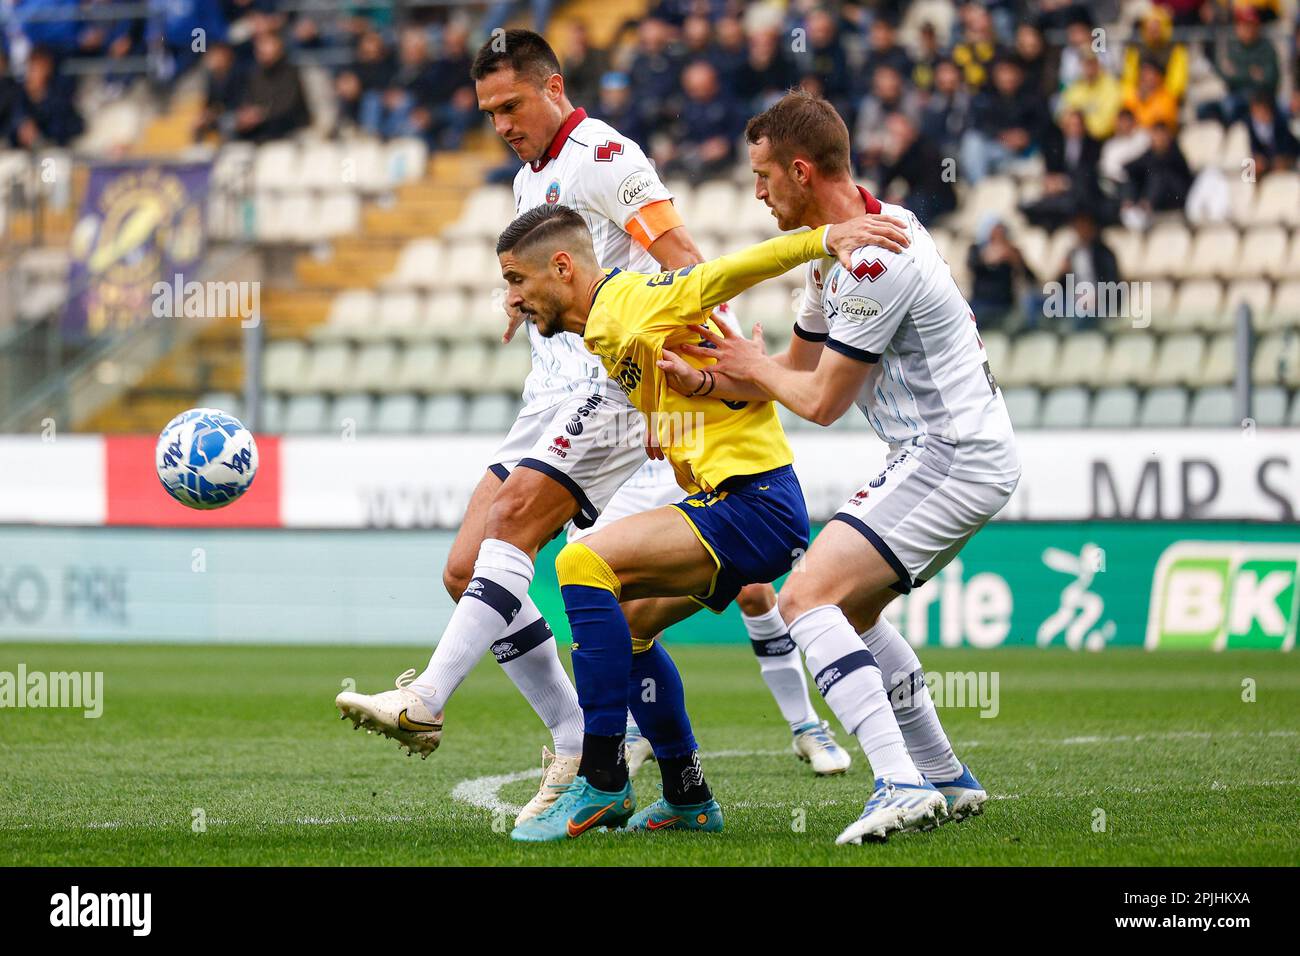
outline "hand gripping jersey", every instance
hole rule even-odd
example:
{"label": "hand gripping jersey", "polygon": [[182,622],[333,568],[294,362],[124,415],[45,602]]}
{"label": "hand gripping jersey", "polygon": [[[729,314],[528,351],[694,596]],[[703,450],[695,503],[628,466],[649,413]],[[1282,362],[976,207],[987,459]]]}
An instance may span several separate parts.
{"label": "hand gripping jersey", "polygon": [[779,275],[798,264],[825,253],[824,229],[782,236],[735,254],[654,276],[613,270],[598,287],[583,336],[589,349],[599,356],[611,380],[619,386],[653,426],[681,487],[690,492],[713,491],[729,478],[763,473],[792,463],[792,454],[771,402],[732,402],[706,396],[688,397],[671,390],[656,363],[664,348],[700,341],[687,324],[715,324],[709,317],[713,307],[763,279]]}
{"label": "hand gripping jersey", "polygon": [[[603,122],[589,117],[579,108],[567,120],[542,158],[521,168],[513,183],[517,214],[543,204],[564,204],[580,214],[591,231],[597,261],[603,268],[652,273],[660,268],[645,247],[661,234],[680,223],[670,205],[653,206],[672,198],[640,147]],[[605,373],[599,360],[585,349],[579,336],[563,332],[551,338],[542,337],[530,323],[528,329],[532,351],[532,369],[524,385],[525,411],[552,405],[574,392],[589,394],[604,390]]]}
{"label": "hand gripping jersey", "polygon": [[855,402],[879,436],[896,452],[906,443],[918,448],[935,441],[954,446],[948,473],[975,482],[1002,482],[1016,479],[1021,471],[1009,415],[992,372],[971,311],[928,232],[910,211],[893,204],[882,204],[861,189],[867,212],[889,215],[906,223],[911,245],[899,254],[868,246],[855,250],[851,272],[830,257],[809,264],[803,302],[794,332],[842,354],[875,366]]}

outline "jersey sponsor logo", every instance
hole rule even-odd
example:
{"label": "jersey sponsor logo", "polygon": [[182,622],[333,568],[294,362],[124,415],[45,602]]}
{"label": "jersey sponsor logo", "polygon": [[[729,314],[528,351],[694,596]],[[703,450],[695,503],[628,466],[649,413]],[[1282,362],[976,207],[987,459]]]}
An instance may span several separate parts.
{"label": "jersey sponsor logo", "polygon": [[620,184],[618,190],[619,202],[626,206],[638,206],[652,192],[657,182],[656,178],[653,173],[647,170],[639,170],[628,175]]}
{"label": "jersey sponsor logo", "polygon": [[561,458],[566,458],[568,450],[571,448],[571,441],[563,435],[559,435],[553,439],[548,451],[556,455]]}
{"label": "jersey sponsor logo", "polygon": [[558,203],[561,189],[560,184],[558,180],[553,180],[548,188],[546,195],[546,202],[551,205]]}
{"label": "jersey sponsor logo", "polygon": [[611,377],[629,395],[639,386],[643,377],[643,372],[639,365],[630,357],[624,357],[619,363]]}
{"label": "jersey sponsor logo", "polygon": [[874,259],[869,262],[864,261],[855,266],[851,271],[853,276],[860,281],[865,278],[873,282],[879,279],[887,270],[884,264],[878,259]]}
{"label": "jersey sponsor logo", "polygon": [[858,296],[846,296],[839,301],[838,314],[849,321],[864,322],[880,316],[883,311],[882,305],[874,299]]}
{"label": "jersey sponsor logo", "polygon": [[611,162],[615,156],[623,153],[624,149],[622,142],[610,140],[595,147],[594,156],[596,162]]}

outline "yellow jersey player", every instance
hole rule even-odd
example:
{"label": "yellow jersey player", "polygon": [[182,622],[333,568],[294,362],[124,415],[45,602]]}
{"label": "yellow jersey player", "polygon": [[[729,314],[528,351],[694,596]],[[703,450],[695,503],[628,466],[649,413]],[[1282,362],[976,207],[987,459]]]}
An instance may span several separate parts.
{"label": "yellow jersey player", "polygon": [[[771,402],[724,402],[709,396],[707,361],[698,394],[683,396],[671,390],[657,364],[666,349],[701,340],[691,326],[708,326],[710,309],[755,284],[815,258],[853,248],[868,227],[865,218],[796,235],[779,237],[734,255],[654,275],[599,268],[586,222],[569,207],[549,204],[523,213],[501,236],[496,249],[508,288],[507,307],[525,316],[543,336],[576,333],[647,420],[687,496],[680,502],[620,519],[562,550],[555,565],[574,639],[573,665],[584,722],[582,758],[577,777],[550,809],[514,828],[514,839],[535,842],[573,838],[593,827],[721,829],[721,811],[703,777],[676,667],[654,635],[704,606],[721,613],[745,585],[779,578],[807,547],[810,526],[790,450]],[[663,798],[638,815],[623,756],[625,710],[630,704],[640,729],[653,746],[663,779]],[[653,694],[629,694],[630,686],[653,688]],[[890,711],[881,687],[881,706]]]}

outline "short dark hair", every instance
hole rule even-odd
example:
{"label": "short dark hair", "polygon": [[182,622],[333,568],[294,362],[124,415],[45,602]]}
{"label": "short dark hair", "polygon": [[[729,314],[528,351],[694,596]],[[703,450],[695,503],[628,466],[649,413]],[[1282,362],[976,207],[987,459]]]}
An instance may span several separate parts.
{"label": "short dark hair", "polygon": [[767,139],[778,162],[787,169],[799,154],[807,156],[821,173],[830,176],[850,174],[849,134],[843,119],[827,100],[802,91],[791,91],[766,110],[750,119],[745,130],[746,141],[751,144]]}
{"label": "short dark hair", "polygon": [[[524,254],[532,247],[542,245],[567,235],[573,238],[585,237],[587,248],[595,258],[589,229],[580,215],[570,207],[560,204],[542,204],[521,214],[500,234],[496,246],[497,255],[512,251],[517,256]],[[567,250],[581,252],[581,249]]]}
{"label": "short dark hair", "polygon": [[552,75],[561,72],[559,60],[551,46],[540,34],[524,29],[510,29],[488,39],[476,54],[470,73],[473,80],[478,81],[500,69],[508,67],[518,74],[533,76],[539,84]]}

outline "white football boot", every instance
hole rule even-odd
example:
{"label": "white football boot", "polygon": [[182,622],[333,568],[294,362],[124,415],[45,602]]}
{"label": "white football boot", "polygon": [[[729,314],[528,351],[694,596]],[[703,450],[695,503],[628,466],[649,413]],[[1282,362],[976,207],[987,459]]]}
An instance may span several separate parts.
{"label": "white football boot", "polygon": [[635,779],[640,769],[645,763],[656,760],[651,744],[640,732],[635,724],[629,724],[625,731],[624,754],[628,769],[629,777]]}
{"label": "white football boot", "polygon": [[848,826],[836,840],[837,845],[860,844],[864,841],[883,842],[893,832],[934,829],[944,821],[948,812],[946,799],[926,780],[919,785],[897,783],[885,778],[877,778],[874,783],[875,789],[858,820]]}
{"label": "white football boot", "polygon": [[335,703],[343,719],[352,719],[354,729],[366,728],[368,734],[376,732],[395,740],[406,749],[408,757],[418,752],[424,759],[439,746],[443,727],[443,713],[432,714],[419,696],[407,687],[417,674],[413,668],[402,673],[395,681],[396,689],[372,695],[344,691],[336,696]]}
{"label": "white football boot", "polygon": [[547,747],[543,747],[542,752],[543,777],[539,790],[523,808],[515,819],[516,827],[544,812],[551,807],[559,796],[575,779],[581,760],[581,756],[563,756],[554,754]]}
{"label": "white football boot", "polygon": [[802,725],[794,731],[792,748],[796,756],[802,761],[810,764],[815,775],[824,776],[842,774],[849,769],[852,759],[848,751],[836,742],[828,722],[821,721]]}

